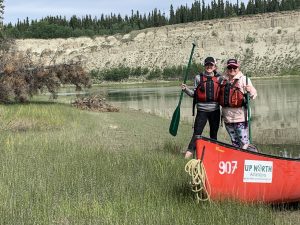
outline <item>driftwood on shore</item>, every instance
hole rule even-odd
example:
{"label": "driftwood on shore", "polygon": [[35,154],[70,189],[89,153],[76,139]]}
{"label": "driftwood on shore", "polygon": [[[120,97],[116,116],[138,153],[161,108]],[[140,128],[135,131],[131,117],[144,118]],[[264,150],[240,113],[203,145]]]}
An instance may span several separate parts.
{"label": "driftwood on shore", "polygon": [[72,101],[72,105],[80,109],[85,110],[95,111],[102,112],[118,112],[119,110],[119,108],[113,106],[106,102],[105,98],[104,98],[100,96],[97,95],[93,96],[78,98],[73,102]]}

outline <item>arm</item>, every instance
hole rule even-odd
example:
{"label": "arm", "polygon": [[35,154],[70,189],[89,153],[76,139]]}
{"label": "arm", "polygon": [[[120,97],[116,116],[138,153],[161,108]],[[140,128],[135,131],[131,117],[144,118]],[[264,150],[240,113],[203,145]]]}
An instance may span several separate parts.
{"label": "arm", "polygon": [[193,97],[194,93],[194,91],[188,88],[186,84],[181,84],[181,88],[183,92],[187,94],[188,96]]}
{"label": "arm", "polygon": [[200,77],[198,74],[195,78],[194,83],[194,89],[191,89],[186,86],[186,84],[182,84],[181,86],[183,92],[184,91],[188,96],[193,97],[194,95],[194,91],[199,84],[200,82]]}
{"label": "arm", "polygon": [[255,99],[257,96],[257,92],[255,88],[252,84],[251,80],[248,78],[248,85],[245,85],[245,90],[249,92],[250,93],[250,97],[251,99]]}
{"label": "arm", "polygon": [[250,96],[251,99],[255,99],[257,96],[257,92],[250,79],[249,78],[248,76],[248,83],[247,85],[246,77],[244,74],[241,78],[241,87],[244,91],[244,93],[247,92],[249,92]]}

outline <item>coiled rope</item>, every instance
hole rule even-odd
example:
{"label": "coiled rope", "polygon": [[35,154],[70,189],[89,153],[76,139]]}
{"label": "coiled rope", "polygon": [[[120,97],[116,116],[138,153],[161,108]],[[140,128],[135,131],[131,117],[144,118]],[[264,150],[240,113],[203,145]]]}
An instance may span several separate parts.
{"label": "coiled rope", "polygon": [[197,202],[204,201],[210,201],[210,187],[206,174],[205,168],[201,160],[197,159],[191,159],[185,166],[185,171],[192,177],[191,186],[193,192],[195,192]]}

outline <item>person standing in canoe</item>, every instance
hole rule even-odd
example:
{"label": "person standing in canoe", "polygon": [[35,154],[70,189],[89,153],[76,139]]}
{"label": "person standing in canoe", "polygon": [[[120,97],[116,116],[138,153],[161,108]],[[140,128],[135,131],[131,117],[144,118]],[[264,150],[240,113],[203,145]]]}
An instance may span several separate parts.
{"label": "person standing in canoe", "polygon": [[247,115],[247,103],[245,97],[247,91],[250,95],[250,99],[255,99],[257,95],[257,91],[252,84],[249,78],[244,75],[240,70],[240,66],[239,62],[235,59],[229,59],[227,62],[227,69],[224,75],[224,79],[221,86],[219,96],[219,102],[222,107],[222,117],[224,121],[225,127],[230,137],[233,146],[242,148],[247,149],[250,143],[249,140],[249,131]]}
{"label": "person standing in canoe", "polygon": [[220,107],[218,101],[218,99],[220,84],[222,80],[221,75],[216,72],[216,60],[212,57],[207,57],[204,62],[205,71],[195,76],[194,83],[194,89],[190,89],[184,84],[181,85],[182,90],[189,96],[194,98],[193,103],[193,117],[195,106],[197,110],[196,118],[195,118],[193,135],[188,146],[188,148],[185,154],[185,158],[191,158],[195,151],[196,147],[195,143],[196,135],[201,135],[205,126],[208,120],[210,129],[210,138],[217,140],[217,135],[219,127],[220,121]]}

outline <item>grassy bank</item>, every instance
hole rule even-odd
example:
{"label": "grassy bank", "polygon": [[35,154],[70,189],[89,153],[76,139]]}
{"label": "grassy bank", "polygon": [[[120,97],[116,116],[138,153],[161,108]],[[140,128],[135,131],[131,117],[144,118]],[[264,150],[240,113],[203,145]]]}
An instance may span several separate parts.
{"label": "grassy bank", "polygon": [[123,111],[116,113],[97,113],[78,110],[62,104],[30,104],[26,105],[18,105],[0,106],[1,147],[0,156],[1,171],[0,188],[0,224],[181,224],[208,224],[297,224],[300,220],[298,216],[293,212],[285,210],[277,210],[268,206],[258,205],[245,205],[233,202],[196,203],[188,184],[189,178],[184,171],[185,161],[180,153],[190,138],[191,132],[190,125],[182,123],[177,137],[173,138],[168,133],[169,120],[136,111]]}

